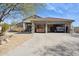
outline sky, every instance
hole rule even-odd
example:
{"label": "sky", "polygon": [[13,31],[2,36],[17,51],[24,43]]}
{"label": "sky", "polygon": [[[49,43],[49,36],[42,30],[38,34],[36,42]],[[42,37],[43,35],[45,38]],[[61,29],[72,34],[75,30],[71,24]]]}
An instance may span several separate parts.
{"label": "sky", "polygon": [[[75,20],[75,22],[73,22],[74,27],[75,26],[79,26],[79,4],[77,3],[49,3],[47,4],[46,5],[46,6],[42,8],[43,7],[41,7],[36,10],[36,15],[38,15],[42,17],[51,17],[54,18],[52,17],[57,18],[62,18]],[[18,15],[16,15],[15,19],[19,20],[18,21],[23,18],[19,13]],[[12,19],[10,18],[9,18],[8,17],[8,22],[7,19],[4,21],[9,23],[12,21],[10,20],[9,19]],[[17,17],[18,17],[18,18],[17,19]]]}

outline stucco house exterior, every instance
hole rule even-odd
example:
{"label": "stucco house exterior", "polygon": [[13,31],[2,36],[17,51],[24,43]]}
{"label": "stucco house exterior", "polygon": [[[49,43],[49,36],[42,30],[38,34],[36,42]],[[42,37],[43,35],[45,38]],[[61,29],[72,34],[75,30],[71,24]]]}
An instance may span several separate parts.
{"label": "stucco house exterior", "polygon": [[46,17],[48,18],[43,18],[39,16],[35,15],[31,16],[25,19],[20,23],[16,24],[19,26],[23,27],[23,31],[25,32],[36,33],[54,33],[58,32],[61,33],[59,32],[68,33],[71,31],[71,25],[73,21],[73,20],[68,19],[56,18],[52,18]]}

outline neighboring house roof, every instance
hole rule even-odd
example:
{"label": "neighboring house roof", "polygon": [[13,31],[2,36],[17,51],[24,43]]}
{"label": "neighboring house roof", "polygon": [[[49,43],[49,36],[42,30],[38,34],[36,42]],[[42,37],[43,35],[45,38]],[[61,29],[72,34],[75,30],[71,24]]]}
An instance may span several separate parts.
{"label": "neighboring house roof", "polygon": [[57,18],[51,18],[49,17],[43,18],[39,16],[35,15],[28,17],[23,20],[23,22],[27,22],[36,21],[62,21],[73,22],[74,20],[69,19]]}
{"label": "neighboring house roof", "polygon": [[21,22],[19,23],[15,24],[18,26],[23,26],[23,22]]}

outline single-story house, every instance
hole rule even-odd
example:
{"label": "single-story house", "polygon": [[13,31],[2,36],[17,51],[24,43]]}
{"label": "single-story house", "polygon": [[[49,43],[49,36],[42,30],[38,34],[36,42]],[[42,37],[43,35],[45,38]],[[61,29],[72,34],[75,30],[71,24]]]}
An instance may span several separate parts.
{"label": "single-story house", "polygon": [[34,16],[31,16],[27,18],[25,18],[22,22],[17,24],[19,26],[23,27],[23,31],[33,33],[52,33],[55,32],[53,33],[58,32],[69,33],[71,30],[71,25],[73,21],[73,20],[68,19],[56,18],[49,18],[51,17],[43,18],[41,17],[36,15],[32,15]]}

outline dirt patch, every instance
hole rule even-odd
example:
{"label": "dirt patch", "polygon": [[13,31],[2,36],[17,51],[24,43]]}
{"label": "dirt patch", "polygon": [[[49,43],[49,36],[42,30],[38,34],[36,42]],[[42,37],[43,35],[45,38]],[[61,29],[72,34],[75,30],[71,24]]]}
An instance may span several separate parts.
{"label": "dirt patch", "polygon": [[18,45],[26,41],[27,40],[31,39],[32,38],[31,34],[14,34],[10,39],[9,37],[9,42],[7,43],[8,44],[0,45],[0,55],[1,55],[7,52],[12,49],[13,49]]}

